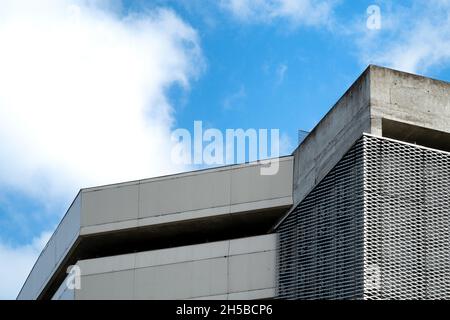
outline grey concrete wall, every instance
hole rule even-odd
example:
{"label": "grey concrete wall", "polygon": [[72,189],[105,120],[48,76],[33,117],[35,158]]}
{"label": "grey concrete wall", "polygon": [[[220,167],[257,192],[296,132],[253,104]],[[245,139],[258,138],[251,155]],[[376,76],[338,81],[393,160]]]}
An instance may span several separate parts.
{"label": "grey concrete wall", "polygon": [[333,107],[309,134],[307,137],[294,152],[294,182],[293,189],[294,205],[299,203],[328,173],[344,155],[358,138],[365,132],[370,132],[371,126],[369,103],[370,103],[370,69],[367,69]]}
{"label": "grey concrete wall", "polygon": [[81,234],[86,235],[114,230],[124,229],[179,221],[249,211],[292,205],[292,187],[293,157],[284,157],[279,159],[279,172],[275,175],[260,175],[261,163],[255,163],[226,167],[177,175],[97,188],[86,189],[82,191],[82,203]]}
{"label": "grey concrete wall", "polygon": [[25,282],[23,287],[18,296],[18,299],[36,299],[40,293],[62,261],[78,237],[80,228],[81,196],[78,194],[71,206],[46,245],[39,257]]}
{"label": "grey concrete wall", "polygon": [[450,83],[436,80],[420,76],[375,66],[370,67],[371,114],[373,131],[372,133],[380,135],[382,134],[379,123],[382,118],[406,123],[418,126],[446,132],[450,132]]}
{"label": "grey concrete wall", "polygon": [[151,251],[94,259],[82,260],[77,263],[81,270],[81,290],[75,290],[75,299],[252,299],[274,297],[276,288],[276,233],[260,236],[180,247]]}
{"label": "grey concrete wall", "polygon": [[445,82],[381,67],[370,65],[312,131],[294,152],[294,184],[293,188],[294,206],[300,202],[330,171],[363,133],[367,133],[382,136],[382,119],[387,119],[445,132],[450,132],[450,84]]}

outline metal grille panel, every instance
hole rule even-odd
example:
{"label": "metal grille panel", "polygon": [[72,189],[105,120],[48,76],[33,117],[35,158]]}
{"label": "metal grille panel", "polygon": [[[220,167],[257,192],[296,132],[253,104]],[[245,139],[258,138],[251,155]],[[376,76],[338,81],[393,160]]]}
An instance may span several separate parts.
{"label": "metal grille panel", "polygon": [[363,296],[362,286],[363,276],[363,215],[364,211],[363,200],[363,145],[361,141],[355,145],[331,171],[279,226],[279,259],[278,263],[279,281],[279,297],[287,299],[312,299],[316,298],[327,299],[339,298],[344,299],[359,298]]}
{"label": "metal grille panel", "polygon": [[278,268],[279,272],[278,297],[289,299],[425,299],[450,298],[450,154],[388,139],[364,135],[330,172],[278,227],[279,237],[279,251]]}
{"label": "metal grille panel", "polygon": [[364,230],[365,240],[364,249],[365,299],[450,299],[450,154],[388,139],[364,136],[365,218]]}

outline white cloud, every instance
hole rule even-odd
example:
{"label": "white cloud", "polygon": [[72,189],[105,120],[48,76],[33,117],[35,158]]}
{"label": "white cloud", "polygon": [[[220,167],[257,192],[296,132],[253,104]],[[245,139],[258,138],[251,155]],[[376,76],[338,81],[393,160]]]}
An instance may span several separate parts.
{"label": "white cloud", "polygon": [[[174,122],[174,112],[165,92],[168,88],[176,83],[188,90],[190,81],[202,71],[202,54],[196,32],[171,11],[160,9],[124,17],[112,7],[110,1],[66,0],[43,0],[38,2],[21,0],[1,0],[0,8],[0,187],[10,187],[42,200],[45,205],[73,198],[79,187],[137,179],[184,170],[170,161],[170,132]],[[14,298],[49,235],[46,233],[29,245],[17,247],[0,243],[0,298]],[[32,215],[31,211],[16,215]]]}
{"label": "white cloud", "polygon": [[175,83],[188,89],[190,81],[198,75],[202,68],[202,56],[197,33],[171,11],[160,9],[124,17],[110,8],[107,1],[59,0],[28,1],[22,0],[1,0],[0,5],[0,133],[0,179],[3,185],[8,185],[37,196],[75,195],[75,190],[81,187],[148,177],[183,170],[170,162],[170,131],[174,123],[173,109],[166,95],[166,90]]}
{"label": "white cloud", "polygon": [[38,256],[51,236],[51,232],[44,232],[39,237],[34,239],[30,244],[16,247],[7,245],[0,243],[0,299],[15,299],[20,290],[22,285],[34,264]]}
{"label": "white cloud", "polygon": [[344,38],[348,37],[352,45],[356,43],[357,48],[356,53],[364,65],[372,63],[414,73],[423,73],[434,67],[444,66],[450,64],[450,0],[419,0],[405,3],[381,0],[376,2],[381,11],[381,30],[368,29],[366,23],[368,18],[366,10],[361,11],[353,21],[347,17],[343,19],[335,14],[334,8],[342,1],[302,0],[221,0],[221,7],[242,23],[260,23],[287,22],[291,27],[306,26],[324,27],[338,37]]}
{"label": "white cloud", "polygon": [[294,26],[304,25],[308,26],[329,25],[332,15],[332,10],[336,1],[310,0],[221,0],[221,6],[239,20],[245,22],[250,22],[269,23],[276,20],[285,19],[289,21]]}
{"label": "white cloud", "polygon": [[223,101],[223,109],[226,110],[236,110],[242,108],[243,102],[243,101],[247,96],[245,86],[241,85],[238,90],[237,90],[226,97]]}
{"label": "white cloud", "polygon": [[365,24],[360,23],[360,32],[358,38],[359,51],[364,63],[372,63],[386,66],[405,71],[417,73],[426,71],[433,67],[450,64],[450,1],[445,0],[430,0],[428,1],[416,1],[409,7],[405,7],[398,3],[392,6],[381,5],[382,28],[378,31],[366,29]]}

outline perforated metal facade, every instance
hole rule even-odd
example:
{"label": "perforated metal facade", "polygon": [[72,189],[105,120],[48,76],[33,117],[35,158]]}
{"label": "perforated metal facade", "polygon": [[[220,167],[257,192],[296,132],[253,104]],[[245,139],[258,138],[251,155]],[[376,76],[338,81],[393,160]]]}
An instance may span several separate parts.
{"label": "perforated metal facade", "polygon": [[278,293],[279,298],[296,299],[422,299],[450,298],[450,154],[393,140],[364,135],[331,171],[279,226]]}

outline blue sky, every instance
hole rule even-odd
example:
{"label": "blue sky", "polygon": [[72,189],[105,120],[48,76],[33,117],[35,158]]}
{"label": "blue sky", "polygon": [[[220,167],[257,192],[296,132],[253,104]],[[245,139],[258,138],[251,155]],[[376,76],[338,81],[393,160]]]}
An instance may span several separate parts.
{"label": "blue sky", "polygon": [[[298,129],[311,130],[365,68],[372,63],[450,81],[450,0],[419,1],[217,0],[95,1],[81,0],[43,1],[39,8],[32,8],[31,2],[5,0],[0,6],[0,148],[2,155],[0,159],[0,298],[14,298],[43,244],[54,229],[79,188],[94,185],[154,176],[190,169],[169,164],[167,153],[170,133],[175,128],[192,129],[194,120],[202,120],[205,126],[224,130],[228,128],[279,128],[283,139],[283,153],[289,153],[296,145]],[[367,7],[377,4],[381,14],[381,27],[378,31],[367,28]]]}

